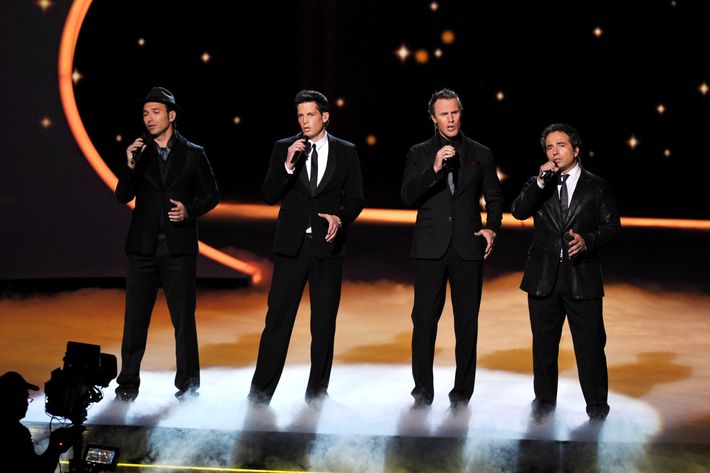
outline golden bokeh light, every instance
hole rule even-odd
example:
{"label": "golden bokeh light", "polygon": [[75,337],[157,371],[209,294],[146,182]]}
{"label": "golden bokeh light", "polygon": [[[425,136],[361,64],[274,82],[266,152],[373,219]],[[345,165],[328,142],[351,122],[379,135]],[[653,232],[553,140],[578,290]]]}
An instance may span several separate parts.
{"label": "golden bokeh light", "polygon": [[420,49],[418,50],[417,50],[414,57],[415,57],[415,61],[420,64],[424,64],[428,62],[429,58],[429,52],[424,49]]}
{"label": "golden bokeh light", "polygon": [[640,143],[638,139],[633,135],[631,135],[631,136],[627,141],[627,145],[628,145],[630,149],[635,150],[635,149]]}
{"label": "golden bokeh light", "polygon": [[44,12],[45,12],[53,5],[53,1],[51,0],[37,0],[36,3],[39,8]]}
{"label": "golden bokeh light", "polygon": [[400,58],[401,62],[403,62],[409,57],[411,53],[407,47],[405,46],[407,45],[402,44],[400,48],[394,53]]}
{"label": "golden bokeh light", "polygon": [[453,31],[449,30],[445,30],[442,34],[441,37],[441,41],[445,44],[452,44],[455,40],[455,35]]}

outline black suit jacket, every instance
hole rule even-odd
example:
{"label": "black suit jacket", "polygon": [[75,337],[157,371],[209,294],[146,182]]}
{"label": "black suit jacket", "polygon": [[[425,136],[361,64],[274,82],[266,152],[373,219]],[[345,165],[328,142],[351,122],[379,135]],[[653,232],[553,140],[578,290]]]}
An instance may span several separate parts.
{"label": "black suit jacket", "polygon": [[[302,158],[292,175],[287,172],[284,164],[288,147],[300,136],[294,136],[277,141],[273,148],[268,171],[261,187],[261,192],[266,203],[270,205],[281,202],[273,248],[275,252],[288,256],[294,256],[299,252],[310,217],[313,233],[315,253],[318,258],[340,257],[344,255],[346,236],[346,227],[355,220],[363,208],[363,186],[359,159],[354,145],[328,134],[329,153],[325,172],[315,192],[311,193],[306,171],[303,167],[306,160]],[[338,231],[333,242],[326,242],[327,221],[316,214],[323,213],[336,215],[341,219],[343,228]]]}
{"label": "black suit jacket", "polygon": [[[172,255],[197,253],[198,245],[197,218],[214,208],[219,200],[219,192],[213,172],[203,148],[188,141],[175,131],[174,143],[168,159],[170,163],[165,182],[161,178],[158,153],[152,139],[138,160],[133,170],[126,165],[119,179],[115,193],[119,202],[126,203],[136,198],[135,207],[132,213],[126,245],[126,252],[144,254],[154,254],[162,218],[168,247]],[[185,205],[188,215],[186,220],[178,222],[170,222],[167,213],[173,206],[169,199],[180,201]]]}
{"label": "black suit jacket", "polygon": [[534,216],[534,229],[533,240],[528,252],[528,257],[522,282],[520,288],[531,295],[543,297],[549,295],[553,287],[559,266],[560,254],[563,249],[566,257],[569,230],[580,234],[585,240],[586,250],[574,257],[571,263],[570,279],[569,284],[574,299],[590,299],[603,297],[604,293],[599,255],[599,250],[619,234],[621,228],[620,221],[612,191],[608,182],[581,168],[581,174],[571,199],[566,220],[562,221],[557,185],[553,182],[548,184],[542,190],[537,184],[537,177],[533,176],[525,184],[520,194],[511,205],[514,218],[521,220]]}
{"label": "black suit jacket", "polygon": [[473,234],[483,228],[479,201],[482,194],[485,198],[487,211],[486,228],[499,232],[504,202],[493,156],[488,148],[464,136],[456,147],[458,163],[458,179],[453,196],[449,189],[445,172],[434,173],[433,166],[437,151],[444,145],[436,132],[432,138],[411,148],[408,153],[401,190],[401,197],[405,205],[418,208],[411,257],[434,260],[443,256],[451,241],[456,252],[465,260],[483,260],[486,243],[484,237],[477,237]]}

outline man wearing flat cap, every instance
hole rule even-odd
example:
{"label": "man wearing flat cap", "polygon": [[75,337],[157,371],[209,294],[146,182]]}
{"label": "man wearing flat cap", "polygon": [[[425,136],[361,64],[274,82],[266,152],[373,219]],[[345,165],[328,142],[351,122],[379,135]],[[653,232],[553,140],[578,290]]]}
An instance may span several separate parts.
{"label": "man wearing flat cap", "polygon": [[0,376],[0,432],[4,438],[0,445],[0,457],[2,461],[2,471],[36,473],[51,473],[55,471],[60,455],[69,449],[81,432],[80,427],[61,428],[51,431],[48,448],[40,455],[36,454],[30,432],[20,421],[26,415],[28,406],[32,399],[29,395],[29,391],[39,391],[38,386],[28,383],[18,372],[10,371]]}
{"label": "man wearing flat cap", "polygon": [[141,103],[146,132],[126,148],[126,163],[114,194],[121,203],[127,203],[136,198],[128,233],[126,247],[128,266],[124,327],[121,354],[122,362],[116,392],[118,399],[132,401],[138,394],[140,383],[140,365],[145,349],[149,323],[159,287],[163,287],[175,332],[176,348],[176,398],[183,399],[196,396],[200,381],[198,346],[195,317],[196,295],[196,261],[198,252],[197,219],[215,207],[219,200],[218,187],[212,170],[203,148],[186,140],[175,128],[175,121],[181,110],[171,92],[161,87],[154,87]]}

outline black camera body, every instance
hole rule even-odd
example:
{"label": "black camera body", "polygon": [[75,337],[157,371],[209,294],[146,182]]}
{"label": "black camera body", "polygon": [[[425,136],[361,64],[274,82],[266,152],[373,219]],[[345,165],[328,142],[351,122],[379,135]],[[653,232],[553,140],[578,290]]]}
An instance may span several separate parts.
{"label": "black camera body", "polygon": [[99,401],[104,397],[98,387],[107,387],[112,379],[117,376],[117,361],[116,356],[100,352],[100,346],[69,341],[64,358],[64,367],[55,369],[51,373],[50,380],[45,383],[45,392],[46,398],[45,411],[52,416],[63,417],[70,420],[74,425],[81,425],[86,419],[88,406],[92,403]]}

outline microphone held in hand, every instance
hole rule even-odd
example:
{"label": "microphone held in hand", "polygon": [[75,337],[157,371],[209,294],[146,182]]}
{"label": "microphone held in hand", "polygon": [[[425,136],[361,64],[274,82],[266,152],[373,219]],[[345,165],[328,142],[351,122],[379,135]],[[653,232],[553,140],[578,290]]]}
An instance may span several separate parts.
{"label": "microphone held in hand", "polygon": [[454,172],[458,167],[459,163],[458,157],[458,153],[454,150],[454,154],[450,157],[443,160],[442,166],[442,170],[446,173],[450,172]]}
{"label": "microphone held in hand", "polygon": [[142,155],[145,148],[148,144],[151,139],[150,135],[144,131],[140,137],[143,142],[143,146],[135,149],[132,153],[132,158],[133,163],[137,163]]}
{"label": "microphone held in hand", "polygon": [[[308,146],[306,146],[303,151],[298,151],[294,156],[291,161],[295,167],[296,166],[297,166],[301,160],[303,160],[305,155],[307,154]],[[297,140],[303,140],[305,145],[307,145],[307,141],[308,139],[304,134],[303,132],[299,132],[297,136]]]}
{"label": "microphone held in hand", "polygon": [[539,179],[543,181],[544,183],[548,183],[555,175],[554,171],[547,170],[545,171],[544,171],[539,175]]}

